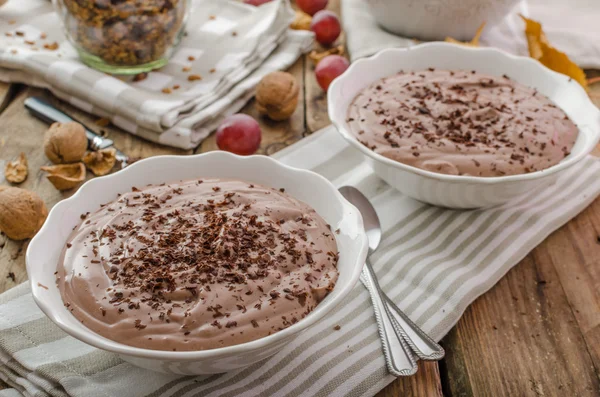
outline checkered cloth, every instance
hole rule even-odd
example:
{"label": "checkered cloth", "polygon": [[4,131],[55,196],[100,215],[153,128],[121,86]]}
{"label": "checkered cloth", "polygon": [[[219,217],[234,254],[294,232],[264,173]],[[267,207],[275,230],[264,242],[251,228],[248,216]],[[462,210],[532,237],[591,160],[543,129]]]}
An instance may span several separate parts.
{"label": "checkered cloth", "polygon": [[[187,149],[196,147],[218,124],[225,116],[239,111],[254,94],[254,88],[263,76],[272,71],[287,68],[303,53],[309,49],[313,40],[312,32],[296,31],[287,28],[295,16],[288,0],[275,0],[257,8],[232,0],[194,0],[186,30],[187,34],[169,64],[157,71],[149,73],[145,80],[134,82],[131,78],[119,78],[91,69],[79,61],[76,51],[65,38],[59,18],[47,0],[12,0],[0,8],[0,81],[18,82],[50,89],[54,94],[75,106],[86,111],[111,120],[114,125],[146,139],[168,145]],[[59,42],[59,49],[54,51],[44,49],[43,44]],[[199,74],[203,80],[188,82],[188,75]],[[181,87],[170,94],[163,93],[162,88],[171,88],[176,85]]]}

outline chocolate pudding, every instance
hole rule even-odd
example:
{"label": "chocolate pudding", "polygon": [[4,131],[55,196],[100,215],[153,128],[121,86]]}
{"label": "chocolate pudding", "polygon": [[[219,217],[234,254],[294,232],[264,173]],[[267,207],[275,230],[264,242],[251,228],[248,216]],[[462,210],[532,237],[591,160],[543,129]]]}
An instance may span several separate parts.
{"label": "chocolate pudding", "polygon": [[58,265],[57,281],[65,306],[86,326],[101,335],[117,342],[146,349],[183,351],[211,349],[243,343],[273,334],[299,321],[311,312],[333,288],[338,278],[336,240],[325,221],[308,205],[278,190],[237,180],[203,179],[133,189],[95,212],[82,215],[82,223],[71,233]]}
{"label": "chocolate pudding", "polygon": [[507,76],[500,77],[481,74],[474,71],[454,71],[429,69],[423,71],[402,73],[382,79],[360,92],[349,107],[347,120],[351,131],[362,144],[377,153],[396,161],[430,171],[447,174],[492,177],[528,173],[548,168],[558,163],[569,154],[577,138],[578,129],[562,110],[537,91],[513,81]]}

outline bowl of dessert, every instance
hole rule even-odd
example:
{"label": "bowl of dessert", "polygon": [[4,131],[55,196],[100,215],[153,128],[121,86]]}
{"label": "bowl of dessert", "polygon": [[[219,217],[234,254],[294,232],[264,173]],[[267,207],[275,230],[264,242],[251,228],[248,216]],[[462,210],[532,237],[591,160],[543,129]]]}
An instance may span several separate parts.
{"label": "bowl of dessert", "polygon": [[446,43],[427,43],[404,49],[386,49],[373,56],[353,63],[347,71],[333,82],[328,91],[329,116],[339,132],[349,144],[361,152],[376,173],[389,184],[408,196],[430,204],[452,208],[479,208],[502,204],[533,190],[552,184],[558,176],[581,160],[593,150],[600,137],[600,111],[595,107],[582,87],[569,77],[552,71],[533,59],[515,56],[490,48],[473,48]]}
{"label": "bowl of dessert", "polygon": [[405,37],[416,38],[422,40],[442,40],[447,37],[452,37],[458,40],[470,40],[475,34],[479,26],[485,22],[488,27],[493,26],[504,18],[521,0],[422,0],[418,1],[412,0],[365,0],[369,5],[370,12],[379,25],[389,32]]}
{"label": "bowl of dessert", "polygon": [[320,321],[344,299],[357,282],[367,253],[367,240],[359,212],[341,196],[330,182],[313,172],[292,168],[266,156],[240,157],[223,151],[194,156],[159,156],[140,161],[117,173],[87,182],[71,197],[55,205],[43,227],[30,243],[25,258],[34,299],[45,314],[70,335],[97,348],[116,353],[124,360],[144,368],[170,373],[191,375],[226,372],[253,364],[278,352],[300,333]]}

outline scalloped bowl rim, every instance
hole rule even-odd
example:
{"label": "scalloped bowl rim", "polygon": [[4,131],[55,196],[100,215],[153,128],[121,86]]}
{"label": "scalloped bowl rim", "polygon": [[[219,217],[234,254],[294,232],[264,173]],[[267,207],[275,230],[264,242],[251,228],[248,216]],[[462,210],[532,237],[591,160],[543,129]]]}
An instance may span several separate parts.
{"label": "scalloped bowl rim", "polygon": [[[593,127],[595,136],[589,144],[589,150],[583,150],[548,168],[530,173],[495,177],[482,177],[436,173],[395,161],[377,153],[365,147],[345,128],[345,115],[343,120],[338,119],[335,112],[335,102],[337,98],[332,95],[328,95],[328,115],[336,129],[346,141],[359,150],[365,155],[377,161],[404,171],[411,172],[430,179],[446,181],[463,182],[474,184],[494,184],[507,182],[533,180],[553,174],[574,165],[591,152],[600,139],[600,111],[591,101],[582,86],[573,80],[565,80],[569,83],[574,83],[574,93],[585,97],[585,106],[596,115],[596,119],[599,123]],[[368,57],[362,58],[352,63],[348,69],[340,76],[334,80],[329,88],[329,92],[336,92],[336,88],[351,79],[353,75],[361,65],[376,63],[383,57],[390,53],[395,53],[407,56],[412,52],[429,51],[439,48],[453,48],[457,51],[466,54],[478,52],[488,53],[490,57],[496,56],[506,58],[515,62],[515,69],[519,63],[525,63],[537,67],[541,73],[545,73],[558,85],[560,80],[570,79],[569,77],[551,70],[543,65],[538,61],[528,57],[514,55],[495,48],[470,47],[456,44],[441,42],[430,42],[404,48],[388,48],[380,51]],[[581,135],[581,129],[578,124],[579,131],[578,140]],[[369,84],[377,80],[373,79]]]}
{"label": "scalloped bowl rim", "polygon": [[[121,171],[105,176],[92,179],[83,184],[74,195],[59,202],[51,209],[44,224],[31,241],[26,252],[26,267],[34,301],[47,317],[68,334],[94,347],[115,353],[146,359],[192,361],[218,358],[262,349],[272,345],[285,338],[293,337],[321,320],[342,302],[358,282],[363,265],[361,258],[367,258],[368,242],[360,212],[338,192],[334,185],[324,177],[312,171],[288,166],[271,157],[261,155],[239,156],[224,151],[214,151],[202,154],[187,156],[167,155],[151,157],[137,161]],[[82,200],[91,188],[97,185],[107,184],[118,178],[127,178],[131,170],[164,161],[191,162],[210,156],[223,156],[228,157],[227,161],[238,161],[242,163],[249,161],[263,161],[303,178],[317,178],[331,189],[332,199],[336,199],[342,210],[343,218],[351,216],[359,232],[356,238],[362,243],[352,269],[349,281],[344,285],[335,284],[334,291],[338,289],[333,298],[324,304],[320,303],[307,317],[287,328],[262,338],[240,344],[215,349],[191,351],[170,351],[146,349],[126,345],[109,339],[98,334],[84,326],[82,330],[71,328],[54,313],[55,308],[45,302],[38,289],[34,287],[35,278],[32,271],[31,256],[33,250],[43,248],[38,246],[44,242],[46,234],[51,233],[56,226],[53,218],[72,202]],[[211,177],[203,175],[199,177]]]}

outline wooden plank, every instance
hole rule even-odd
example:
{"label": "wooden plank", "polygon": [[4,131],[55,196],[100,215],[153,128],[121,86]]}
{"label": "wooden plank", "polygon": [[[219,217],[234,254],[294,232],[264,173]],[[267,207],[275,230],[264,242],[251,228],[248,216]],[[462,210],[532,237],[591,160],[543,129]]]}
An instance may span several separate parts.
{"label": "wooden plank", "polygon": [[399,378],[390,384],[376,395],[376,397],[390,397],[394,396],[411,397],[443,397],[440,381],[440,376],[437,362],[420,362],[419,364],[419,369],[416,375],[408,378]]}
{"label": "wooden plank", "polygon": [[[301,139],[305,130],[305,125],[304,90],[301,89],[299,103],[297,108],[293,115],[287,120],[281,121],[273,121],[257,113],[254,98],[240,111],[253,117],[259,122],[262,132],[262,137],[261,146],[258,153],[270,155],[283,148]],[[301,87],[304,85],[304,72],[303,74],[304,62],[302,58],[295,62],[288,70],[298,81]],[[196,153],[200,153],[218,149],[217,148],[214,134],[212,134],[196,149]]]}
{"label": "wooden plank", "polygon": [[533,253],[536,260],[551,263],[555,269],[576,321],[580,329],[596,369],[596,373],[599,373],[600,365],[600,199],[594,202],[588,209],[580,214],[565,226],[550,236],[544,244]]}
{"label": "wooden plank", "polygon": [[[597,396],[600,389],[598,375],[586,339],[598,342],[598,312],[597,283],[592,295],[593,282],[578,281],[588,277],[590,267],[597,273],[599,248],[592,245],[592,235],[600,229],[600,204],[598,200],[573,222],[553,234],[513,269],[492,289],[472,304],[455,327],[443,341],[447,354],[441,373],[446,394],[453,396],[493,396],[497,395],[542,396]],[[565,293],[562,277],[572,278],[570,293]],[[570,294],[582,300],[574,311],[569,298]],[[587,228],[576,234],[572,228]],[[578,321],[587,325],[587,335]],[[594,302],[587,310],[582,306]],[[584,234],[589,241],[583,241]],[[591,216],[595,225],[591,226]],[[559,266],[564,267],[557,272]]]}

